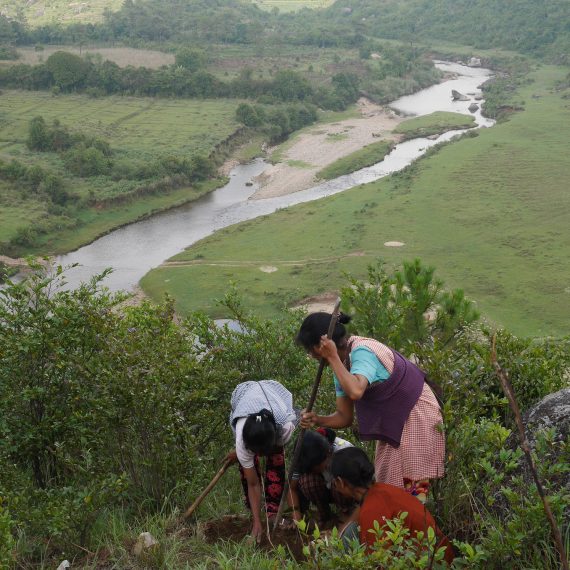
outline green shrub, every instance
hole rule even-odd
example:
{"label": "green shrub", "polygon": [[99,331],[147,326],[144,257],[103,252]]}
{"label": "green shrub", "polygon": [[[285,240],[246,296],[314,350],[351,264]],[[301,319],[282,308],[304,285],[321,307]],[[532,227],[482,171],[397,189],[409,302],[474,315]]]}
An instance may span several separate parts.
{"label": "green shrub", "polygon": [[63,158],[66,165],[73,174],[82,177],[89,177],[107,174],[111,169],[111,164],[109,160],[102,151],[97,148],[93,147],[78,146],[68,151]]}

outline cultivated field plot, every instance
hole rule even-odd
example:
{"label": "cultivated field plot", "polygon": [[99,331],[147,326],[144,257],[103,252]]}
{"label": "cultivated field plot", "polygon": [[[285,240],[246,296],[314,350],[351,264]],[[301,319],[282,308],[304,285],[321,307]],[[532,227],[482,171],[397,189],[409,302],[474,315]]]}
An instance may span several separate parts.
{"label": "cultivated field plot", "polygon": [[[419,257],[425,264],[432,264],[449,287],[462,287],[491,321],[505,326],[518,335],[539,336],[568,334],[570,318],[570,195],[568,191],[570,111],[564,92],[552,88],[567,75],[563,68],[544,67],[530,77],[535,81],[521,89],[519,95],[525,102],[525,110],[513,115],[508,122],[480,131],[480,135],[451,144],[402,173],[319,201],[280,211],[273,215],[229,228],[197,244],[175,258],[183,265],[162,267],[145,276],[142,286],[157,299],[166,291],[175,297],[180,312],[203,308],[215,315],[223,314],[211,299],[222,297],[233,280],[250,305],[269,315],[283,304],[328,291],[334,291],[346,283],[343,270],[364,278],[367,265],[380,258],[393,265]],[[388,242],[401,242],[403,247],[386,247]],[[268,274],[262,270],[264,265],[278,269]]]}
{"label": "cultivated field plot", "polygon": [[278,71],[284,69],[291,69],[299,72],[315,83],[329,83],[333,74],[343,71],[363,75],[366,71],[364,62],[360,59],[358,50],[339,48],[319,48],[314,46],[272,45],[223,45],[217,44],[212,46],[208,53],[209,59],[208,70],[220,78],[226,80],[238,75],[241,69],[248,68],[256,70],[252,77],[270,79]]}
{"label": "cultivated field plot", "polygon": [[49,45],[40,50],[30,47],[26,47],[18,48],[19,59],[12,61],[6,61],[2,64],[9,65],[18,64],[22,63],[31,65],[35,65],[46,61],[49,56],[57,51],[64,51],[83,56],[101,57],[103,61],[107,60],[112,61],[121,67],[125,67],[130,65],[136,67],[145,67],[154,69],[159,68],[164,65],[170,65],[174,63],[174,55],[154,50],[139,49],[126,47],[108,47],[86,46],[80,47],[67,45],[63,46],[59,46]]}

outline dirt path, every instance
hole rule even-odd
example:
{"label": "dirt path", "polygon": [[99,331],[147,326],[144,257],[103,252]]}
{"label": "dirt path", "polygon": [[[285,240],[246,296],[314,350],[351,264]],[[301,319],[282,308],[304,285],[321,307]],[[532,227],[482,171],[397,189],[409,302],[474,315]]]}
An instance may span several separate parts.
{"label": "dirt path", "polygon": [[282,161],[269,167],[259,175],[260,188],[251,199],[261,199],[285,195],[309,188],[317,183],[315,176],[322,168],[354,152],[371,143],[383,140],[396,140],[400,138],[391,131],[404,119],[398,116],[389,109],[377,105],[362,97],[357,104],[361,116],[328,124],[315,125],[312,129],[299,135],[284,153]]}
{"label": "dirt path", "polygon": [[263,271],[264,269],[271,268],[275,265],[284,266],[282,267],[305,265],[309,263],[329,263],[333,261],[338,261],[347,257],[356,257],[375,256],[375,253],[369,254],[363,251],[357,251],[339,256],[333,256],[318,258],[309,258],[298,260],[272,260],[268,262],[257,260],[258,261],[238,260],[220,260],[210,262],[198,259],[183,261],[174,261],[168,260],[162,263],[160,267],[185,267],[195,265],[230,267],[258,267]]}

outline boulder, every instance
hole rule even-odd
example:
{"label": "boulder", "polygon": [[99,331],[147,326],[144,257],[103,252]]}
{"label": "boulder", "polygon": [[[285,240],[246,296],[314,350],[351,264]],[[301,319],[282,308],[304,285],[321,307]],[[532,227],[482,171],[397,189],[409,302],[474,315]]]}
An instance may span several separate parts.
{"label": "boulder", "polygon": [[63,560],[57,568],[57,570],[66,570],[70,568],[70,562],[67,560]]}
{"label": "boulder", "polygon": [[479,109],[479,106],[475,103],[471,103],[468,108],[469,112],[474,113]]}
{"label": "boulder", "polygon": [[468,66],[471,67],[480,67],[481,65],[481,59],[479,58],[473,57],[472,56],[468,62]]}
{"label": "boulder", "polygon": [[140,557],[145,552],[158,546],[158,541],[154,538],[150,532],[142,532],[139,536],[132,550],[133,555]]}
{"label": "boulder", "polygon": [[466,96],[455,90],[452,90],[451,95],[452,93],[452,99],[455,101],[467,101],[471,100]]}
{"label": "boulder", "polygon": [[[555,444],[549,452],[549,461],[565,461],[563,455],[568,453],[567,447],[570,436],[570,388],[566,388],[547,396],[523,414],[523,423],[525,427],[526,436],[530,446],[534,450],[536,446],[537,439],[540,433],[548,429],[555,429]],[[570,492],[570,471],[558,474],[551,483],[556,488],[564,487]],[[507,445],[512,448],[518,447],[520,443],[517,430],[512,432],[507,441]],[[530,483],[533,477],[527,464],[523,459],[521,463],[523,477]]]}
{"label": "boulder", "polygon": [[479,101],[483,100],[483,95],[481,94],[476,94],[474,97],[475,101]]}
{"label": "boulder", "polygon": [[566,388],[547,396],[537,404],[528,410],[523,416],[523,422],[527,431],[527,437],[531,446],[535,445],[537,432],[545,429],[554,428],[557,432],[559,442],[567,439],[570,434],[570,388]]}

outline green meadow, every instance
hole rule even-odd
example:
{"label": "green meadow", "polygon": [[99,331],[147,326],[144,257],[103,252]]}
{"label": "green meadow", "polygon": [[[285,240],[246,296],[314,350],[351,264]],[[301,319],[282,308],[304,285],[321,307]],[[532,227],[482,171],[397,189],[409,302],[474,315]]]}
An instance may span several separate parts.
{"label": "green meadow", "polygon": [[[217,317],[224,314],[213,299],[222,297],[233,282],[238,286],[247,304],[266,314],[274,314],[277,308],[312,295],[337,290],[345,282],[344,271],[364,278],[367,265],[382,257],[391,266],[417,257],[434,266],[449,287],[460,287],[474,300],[487,319],[520,335],[541,336],[567,334],[570,315],[570,199],[568,177],[570,170],[570,108],[567,89],[555,89],[568,73],[561,67],[543,66],[529,76],[532,81],[520,89],[518,97],[525,101],[524,110],[492,128],[479,130],[478,135],[446,145],[401,173],[323,200],[292,207],[262,218],[234,226],[203,240],[174,258],[178,265],[166,265],[150,272],[141,282],[146,292],[156,300],[168,292],[175,298],[178,311],[184,315],[199,308]],[[383,245],[391,240],[405,243],[401,248]],[[267,265],[278,269],[270,273],[262,271]]]}
{"label": "green meadow", "polygon": [[440,111],[427,115],[406,120],[398,125],[394,130],[395,133],[403,135],[403,140],[408,140],[413,138],[424,137],[441,134],[450,130],[469,128],[475,126],[475,122],[474,117],[458,113]]}
{"label": "green meadow", "polygon": [[393,147],[392,141],[380,141],[368,145],[357,151],[338,160],[319,171],[316,175],[320,179],[329,180],[347,174],[351,173],[381,161],[390,151]]}
{"label": "green meadow", "polygon": [[[192,158],[197,155],[208,155],[217,145],[234,133],[239,126],[234,117],[238,102],[234,100],[182,100],[122,97],[90,98],[84,95],[55,95],[45,92],[4,91],[0,97],[0,160],[7,163],[14,159],[26,165],[37,165],[63,177],[69,192],[79,200],[90,198],[101,200],[129,193],[145,182],[108,176],[96,176],[85,178],[70,175],[59,154],[51,152],[40,153],[29,151],[25,144],[30,120],[42,115],[49,125],[55,120],[74,131],[98,137],[108,142],[113,150],[113,161],[126,164],[145,164],[164,157]],[[0,242],[9,242],[20,229],[48,220],[54,229],[37,241],[33,250],[60,252],[80,245],[115,227],[156,211],[191,200],[211,188],[212,184],[177,190],[137,199],[120,207],[91,208],[81,207],[73,215],[79,224],[70,224],[68,215],[54,214],[48,203],[36,194],[23,191],[15,185],[0,180]]]}

